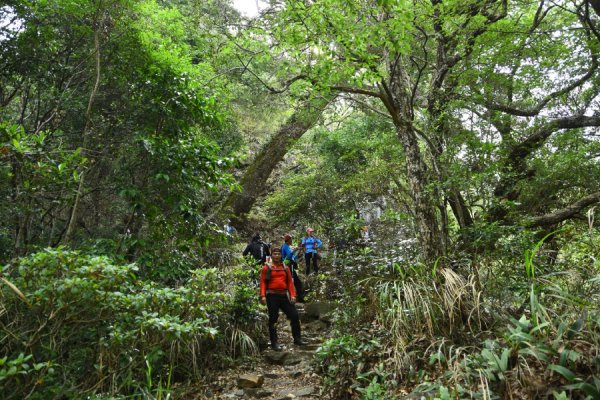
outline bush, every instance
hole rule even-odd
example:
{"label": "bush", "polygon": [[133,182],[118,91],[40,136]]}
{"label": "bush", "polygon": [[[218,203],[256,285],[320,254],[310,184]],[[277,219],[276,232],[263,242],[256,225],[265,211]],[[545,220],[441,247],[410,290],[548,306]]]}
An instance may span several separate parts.
{"label": "bush", "polygon": [[[215,269],[196,270],[184,287],[172,288],[138,280],[136,264],[114,265],[110,259],[57,248],[44,250],[3,268],[3,274],[11,284],[3,286],[0,292],[5,301],[4,313],[0,313],[1,346],[5,352],[4,364],[21,359],[28,360],[17,367],[18,391],[13,384],[0,389],[2,399],[19,398],[32,391],[43,398],[51,391],[59,390],[68,397],[84,392],[139,393],[142,388],[147,391],[148,382],[167,381],[167,375],[180,380],[197,376],[210,365],[216,365],[229,346],[222,332],[231,324],[232,313],[251,310],[246,294],[223,285],[229,279],[222,279]],[[149,370],[155,379],[149,379]]]}

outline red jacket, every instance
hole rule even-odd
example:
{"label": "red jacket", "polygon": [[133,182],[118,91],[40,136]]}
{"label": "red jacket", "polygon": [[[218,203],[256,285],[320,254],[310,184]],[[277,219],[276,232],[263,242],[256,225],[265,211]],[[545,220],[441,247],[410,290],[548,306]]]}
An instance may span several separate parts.
{"label": "red jacket", "polygon": [[264,265],[261,271],[260,288],[260,296],[265,298],[267,290],[273,290],[285,292],[287,290],[291,297],[296,297],[296,293],[290,268],[286,267],[282,264],[271,266],[271,277],[268,283],[266,281],[266,273],[268,269],[268,265]]}

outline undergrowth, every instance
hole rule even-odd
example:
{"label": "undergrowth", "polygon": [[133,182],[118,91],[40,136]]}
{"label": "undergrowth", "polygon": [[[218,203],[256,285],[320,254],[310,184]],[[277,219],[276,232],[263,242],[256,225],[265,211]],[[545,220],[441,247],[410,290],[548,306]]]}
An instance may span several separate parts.
{"label": "undergrowth", "polygon": [[200,377],[208,370],[228,365],[235,357],[256,353],[259,316],[254,289],[247,286],[248,276],[244,269],[220,270],[209,268],[191,271],[191,278],[177,288],[138,279],[136,264],[116,265],[108,258],[58,248],[44,250],[5,266],[2,270],[3,280],[0,292],[0,398],[12,399],[80,398],[87,395],[124,395],[142,398],[165,398],[174,383]]}
{"label": "undergrowth", "polygon": [[[600,397],[600,292],[599,235],[589,232],[579,236],[576,242],[562,244],[562,252],[550,254],[543,250],[548,236],[531,245],[521,260],[503,257],[499,252],[489,258],[469,261],[468,269],[427,266],[411,261],[396,262],[369,249],[355,249],[356,256],[346,256],[340,274],[332,273],[328,279],[352,282],[340,296],[336,334],[317,351],[315,366],[325,378],[326,390],[333,398],[387,399],[410,395],[416,398],[436,399],[569,398],[594,399]],[[448,266],[457,266],[451,262],[444,262]]]}

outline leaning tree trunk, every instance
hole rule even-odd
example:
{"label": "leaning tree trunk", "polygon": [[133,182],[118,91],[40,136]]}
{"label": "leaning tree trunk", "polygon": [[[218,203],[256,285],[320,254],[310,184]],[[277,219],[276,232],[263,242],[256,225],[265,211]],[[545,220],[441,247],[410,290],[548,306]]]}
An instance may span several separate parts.
{"label": "leaning tree trunk", "polygon": [[247,215],[259,197],[266,193],[266,182],[277,165],[284,157],[291,145],[313,126],[317,122],[330,99],[319,98],[307,103],[301,108],[297,109],[289,119],[278,130],[260,152],[239,181],[240,191],[232,192],[224,205],[231,209],[233,222],[238,224],[245,220]]}

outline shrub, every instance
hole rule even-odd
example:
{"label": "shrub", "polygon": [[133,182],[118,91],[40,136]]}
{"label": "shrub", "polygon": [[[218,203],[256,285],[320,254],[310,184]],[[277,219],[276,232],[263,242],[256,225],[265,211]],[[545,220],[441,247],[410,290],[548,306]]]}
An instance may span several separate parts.
{"label": "shrub", "polygon": [[0,314],[1,347],[5,350],[6,362],[15,362],[19,357],[27,359],[28,368],[23,367],[18,371],[21,382],[18,390],[1,389],[3,398],[20,398],[30,390],[43,396],[58,387],[65,396],[72,396],[80,392],[137,393],[149,384],[148,371],[158,380],[167,381],[167,376],[182,380],[199,374],[210,365],[216,365],[229,346],[223,334],[224,328],[231,325],[232,313],[241,307],[246,311],[252,309],[244,292],[236,294],[233,287],[223,286],[220,274],[214,269],[195,270],[185,286],[172,288],[138,280],[136,264],[114,265],[110,259],[58,248],[44,250],[3,268],[3,272],[14,288],[23,294],[22,300],[8,285],[2,286],[2,296],[5,300],[5,312]]}

